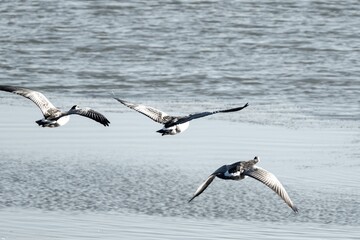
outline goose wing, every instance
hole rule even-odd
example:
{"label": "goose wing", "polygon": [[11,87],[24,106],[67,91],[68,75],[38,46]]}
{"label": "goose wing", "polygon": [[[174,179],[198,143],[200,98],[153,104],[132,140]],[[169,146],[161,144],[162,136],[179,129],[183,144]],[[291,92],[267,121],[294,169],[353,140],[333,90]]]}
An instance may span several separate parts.
{"label": "goose wing", "polygon": [[188,202],[191,202],[194,198],[198,196],[209,186],[216,176],[215,174],[211,174],[207,179],[207,180],[202,183],[195,192],[192,197]]}
{"label": "goose wing", "polygon": [[195,119],[204,117],[218,113],[223,113],[240,111],[248,106],[248,104],[247,102],[244,106],[240,107],[233,108],[224,110],[220,110],[209,112],[204,112],[191,114],[187,116],[176,119],[178,120],[167,124],[166,127],[169,127],[187,122]]}
{"label": "goose wing", "polygon": [[114,100],[115,99],[124,105],[148,117],[156,122],[163,124],[164,124],[174,118],[161,111],[154,108],[139,104],[130,103],[130,102],[117,98],[114,97]]}
{"label": "goose wing", "polygon": [[75,114],[89,118],[95,121],[100,123],[105,126],[109,126],[110,122],[105,116],[98,112],[90,108],[71,108],[66,115]]}
{"label": "goose wing", "polygon": [[277,180],[276,176],[262,168],[255,166],[245,171],[244,174],[257,180],[261,182],[270,188],[280,196],[285,202],[294,212],[298,212],[298,210],[291,200],[285,189],[278,179]]}
{"label": "goose wing", "polygon": [[45,118],[51,115],[52,115],[52,113],[60,111],[60,110],[55,107],[42,93],[32,90],[26,88],[16,87],[14,86],[0,85],[0,90],[9,92],[20,95],[29,99],[32,101],[39,107]]}

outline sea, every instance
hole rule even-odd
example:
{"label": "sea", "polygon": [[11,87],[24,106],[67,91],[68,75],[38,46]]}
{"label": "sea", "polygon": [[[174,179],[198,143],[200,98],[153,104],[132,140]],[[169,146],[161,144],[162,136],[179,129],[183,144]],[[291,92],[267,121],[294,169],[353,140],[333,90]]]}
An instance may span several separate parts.
{"label": "sea", "polygon": [[[29,88],[41,92],[57,107],[67,111],[74,105],[91,108],[105,115],[111,122],[108,128],[88,119],[73,115],[67,125],[57,128],[41,128],[34,122],[43,117],[36,105],[24,97],[0,91],[0,240],[45,239],[262,239],[360,239],[360,231],[360,6],[358,1],[312,0],[295,1],[285,0],[228,0],[168,0],[128,1],[116,0],[100,1],[92,0],[52,1],[48,0],[16,1],[1,0],[0,5],[0,84]],[[189,203],[189,199],[198,187],[211,173],[222,165],[252,159],[257,155],[260,159],[259,166],[274,174],[282,183],[299,211],[295,213],[270,189],[256,180],[248,178],[240,181],[215,180],[202,194]],[[156,108],[175,116],[237,107],[249,103],[248,107],[238,112],[222,113],[191,121],[189,129],[175,136],[160,136],[161,125],[117,102],[114,97]]]}

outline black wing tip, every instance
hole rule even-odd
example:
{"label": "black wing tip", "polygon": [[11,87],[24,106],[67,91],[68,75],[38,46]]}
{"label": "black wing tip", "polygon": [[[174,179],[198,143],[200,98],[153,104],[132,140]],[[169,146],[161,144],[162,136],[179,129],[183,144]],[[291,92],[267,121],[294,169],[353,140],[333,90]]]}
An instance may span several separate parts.
{"label": "black wing tip", "polygon": [[8,85],[0,85],[0,88],[16,88],[16,86]]}
{"label": "black wing tip", "polygon": [[110,121],[106,119],[104,120],[106,121],[102,121],[101,124],[102,124],[106,127],[108,127],[110,123]]}
{"label": "black wing tip", "polygon": [[241,110],[249,106],[249,103],[247,103],[243,106],[238,108],[238,110]]}
{"label": "black wing tip", "polygon": [[114,99],[121,103],[127,102],[126,101],[121,99],[117,97],[113,97]]}
{"label": "black wing tip", "polygon": [[19,86],[9,85],[0,85],[0,90],[9,91],[25,90],[28,91],[35,91],[29,88]]}
{"label": "black wing tip", "polygon": [[295,206],[293,206],[291,207],[295,214],[296,212],[296,214],[299,213],[299,211],[297,207]]}
{"label": "black wing tip", "polygon": [[99,117],[98,119],[94,118],[96,119],[93,118],[93,120],[94,120],[100,123],[106,127],[107,126],[109,126],[110,122],[105,116],[97,112]]}
{"label": "black wing tip", "polygon": [[188,204],[189,203],[197,196],[194,196],[188,200]]}
{"label": "black wing tip", "polygon": [[234,112],[239,111],[249,106],[249,103],[247,103],[241,107],[238,107],[225,110],[217,111],[220,112],[225,113],[230,112]]}
{"label": "black wing tip", "polygon": [[23,89],[25,88],[21,88],[16,86],[6,85],[0,85],[0,90],[9,92],[13,92],[19,90],[19,89]]}
{"label": "black wing tip", "polygon": [[[106,127],[107,126],[109,126],[110,122],[103,114],[91,108],[86,108],[88,109],[79,109],[72,112],[69,114],[77,114],[81,116],[86,117],[95,121],[101,124]],[[74,109],[70,109],[69,111],[73,110]]]}

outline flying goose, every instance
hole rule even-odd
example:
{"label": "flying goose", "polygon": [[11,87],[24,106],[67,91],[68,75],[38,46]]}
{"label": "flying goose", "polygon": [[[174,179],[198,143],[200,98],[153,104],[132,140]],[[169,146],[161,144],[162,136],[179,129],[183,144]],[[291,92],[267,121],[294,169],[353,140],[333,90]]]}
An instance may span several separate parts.
{"label": "flying goose", "polygon": [[25,88],[18,87],[5,85],[0,85],[0,90],[9,92],[20,95],[29,99],[35,103],[40,109],[44,116],[44,118],[35,122],[40,126],[45,127],[58,127],[66,124],[70,119],[69,115],[75,114],[90,118],[104,125],[105,126],[109,126],[109,121],[106,117],[99,113],[89,108],[81,108],[77,105],[74,105],[70,110],[63,112],[59,109],[54,106],[42,93],[32,90]]}
{"label": "flying goose", "polygon": [[224,165],[218,169],[209,176],[206,181],[201,184],[188,202],[190,202],[196,197],[200,195],[211,183],[214,179],[216,177],[227,180],[241,180],[248,176],[253,178],[261,182],[270,188],[278,194],[293,211],[297,213],[298,211],[297,207],[293,203],[290,198],[285,189],[278,179],[271,173],[259,167],[254,165],[259,162],[259,159],[256,155],[253,160],[236,162],[232,164],[228,165]]}
{"label": "flying goose", "polygon": [[162,134],[162,136],[167,135],[174,135],[182,132],[186,130],[189,126],[189,121],[199,118],[204,117],[218,113],[223,113],[239,111],[248,106],[248,102],[244,106],[230,109],[213,111],[211,112],[204,112],[192,114],[184,116],[171,116],[163,112],[152,107],[147,106],[139,104],[135,104],[115,97],[113,98],[118,101],[124,105],[148,117],[156,122],[163,124],[164,126],[163,128],[157,131],[157,132]]}

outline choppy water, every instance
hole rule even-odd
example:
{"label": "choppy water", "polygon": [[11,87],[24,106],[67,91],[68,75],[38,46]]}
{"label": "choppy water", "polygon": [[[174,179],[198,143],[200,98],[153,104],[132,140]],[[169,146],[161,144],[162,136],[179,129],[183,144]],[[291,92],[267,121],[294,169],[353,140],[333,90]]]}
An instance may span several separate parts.
{"label": "choppy water", "polygon": [[[76,103],[95,108],[107,115],[112,124],[109,129],[74,116],[68,125],[58,129],[39,129],[34,122],[42,116],[28,100],[4,92],[0,93],[1,118],[0,125],[0,237],[6,239],[99,238],[116,239],[120,235],[136,239],[202,238],[211,239],[219,238],[238,239],[240,233],[256,239],[294,239],[303,237],[309,239],[358,238],[360,192],[358,187],[360,128],[360,65],[358,60],[360,56],[360,8],[356,1],[208,1],[1,1],[0,6],[0,83],[29,87],[43,91],[56,106],[67,108]],[[269,189],[250,179],[241,182],[215,181],[193,204],[187,204],[187,200],[202,181],[216,168],[226,163],[249,159],[256,155],[260,156],[262,166],[277,175],[301,211],[296,215]],[[186,113],[250,103],[250,107],[237,114],[225,114],[193,122],[186,132],[178,136],[163,138],[154,133],[160,126],[118,104],[111,97],[111,92],[123,98],[152,105],[171,113]],[[255,226],[259,230],[248,233]]]}
{"label": "choppy water", "polygon": [[0,5],[1,20],[0,35],[0,79],[2,83],[34,87],[53,94],[84,95],[108,99],[110,90],[126,98],[146,101],[151,100],[163,102],[165,97],[182,101],[216,102],[221,103],[225,101],[233,103],[248,101],[268,113],[279,112],[288,115],[279,122],[288,124],[295,120],[301,121],[305,118],[329,118],[358,120],[360,116],[360,101],[358,96],[360,91],[360,64],[358,60],[360,55],[359,6],[356,1],[215,1],[102,1],[2,1]]}

